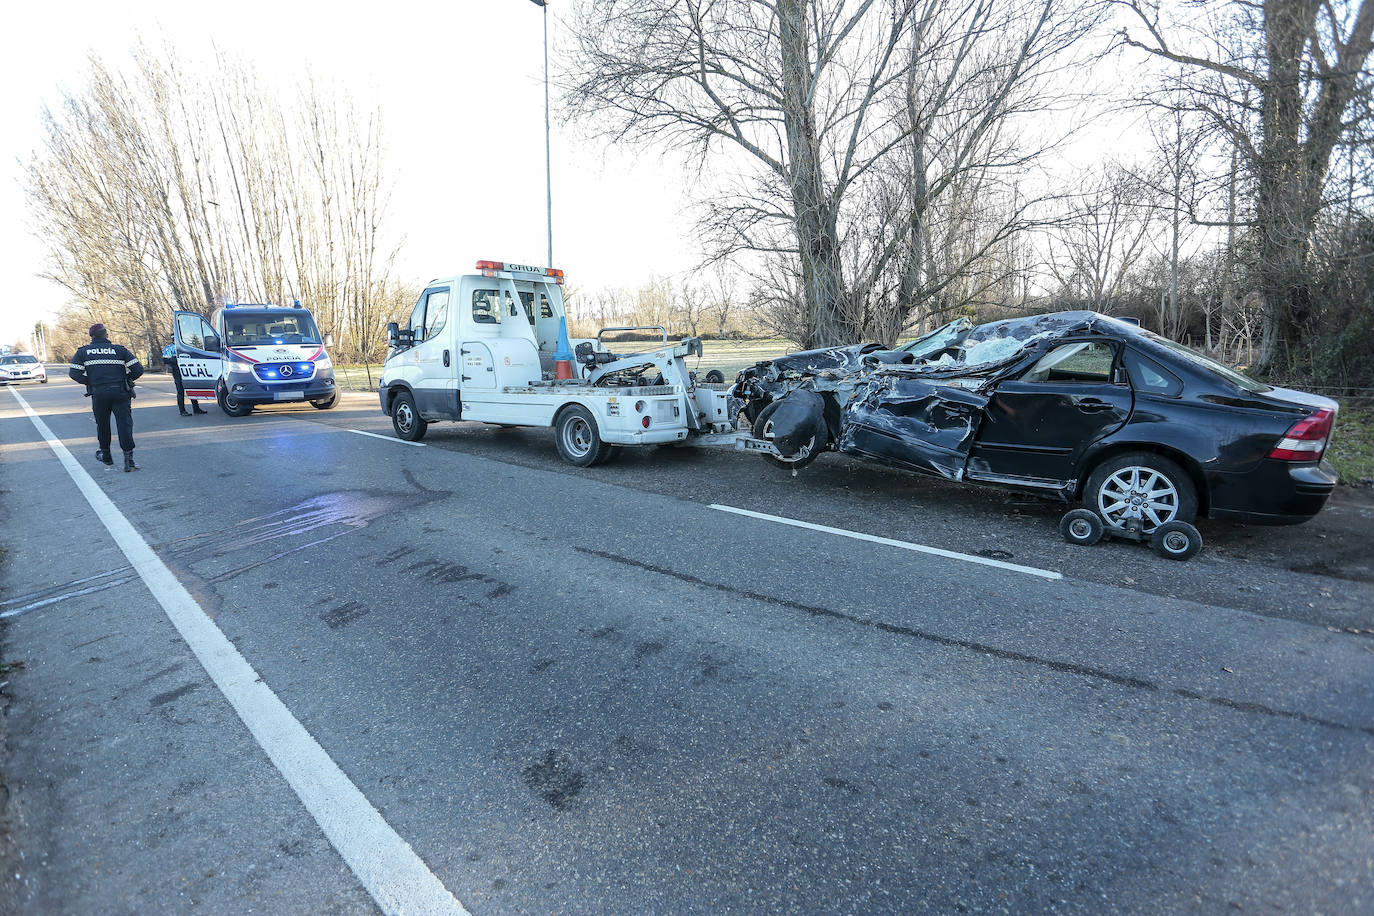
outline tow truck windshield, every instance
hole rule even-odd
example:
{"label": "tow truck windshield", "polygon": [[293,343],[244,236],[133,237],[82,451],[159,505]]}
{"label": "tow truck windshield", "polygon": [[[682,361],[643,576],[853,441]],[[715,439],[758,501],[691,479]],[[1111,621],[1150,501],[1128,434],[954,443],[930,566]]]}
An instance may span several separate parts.
{"label": "tow truck windshield", "polygon": [[247,348],[277,344],[320,344],[320,336],[313,320],[308,313],[284,313],[275,311],[271,313],[232,314],[225,317],[227,344],[232,347]]}

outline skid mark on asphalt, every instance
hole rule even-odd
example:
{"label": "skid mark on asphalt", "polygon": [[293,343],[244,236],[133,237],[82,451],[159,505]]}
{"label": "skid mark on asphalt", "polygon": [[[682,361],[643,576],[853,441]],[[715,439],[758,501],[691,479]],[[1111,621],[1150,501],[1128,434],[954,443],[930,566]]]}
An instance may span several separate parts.
{"label": "skid mark on asphalt", "polygon": [[803,612],[812,616],[831,618],[892,634],[970,651],[1004,660],[1030,664],[1058,672],[1095,679],[1132,689],[1171,695],[1233,710],[1298,721],[1308,724],[1374,736],[1374,727],[1350,725],[1301,712],[1278,709],[1261,704],[1217,696],[1208,696],[1183,688],[1167,688],[1155,682],[1118,674],[1095,667],[1060,661],[922,630],[745,590],[628,557],[589,548],[573,546],[574,551],[620,564],[633,567],[734,596]]}
{"label": "skid mark on asphalt", "polygon": [[49,596],[22,606],[0,612],[0,621],[16,617],[28,612],[56,604],[69,599],[92,594],[125,584],[133,580],[133,575],[94,584],[84,588]]}

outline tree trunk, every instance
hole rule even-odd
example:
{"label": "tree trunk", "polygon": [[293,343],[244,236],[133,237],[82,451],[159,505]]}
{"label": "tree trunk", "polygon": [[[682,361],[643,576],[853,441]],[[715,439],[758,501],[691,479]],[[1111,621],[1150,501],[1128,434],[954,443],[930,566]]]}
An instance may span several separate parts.
{"label": "tree trunk", "polygon": [[784,118],[788,155],[788,169],[806,309],[810,319],[806,334],[809,339],[799,342],[805,347],[832,346],[850,341],[841,312],[842,272],[836,220],[825,186],[818,133],[814,115],[809,34],[804,0],[782,0],[778,5],[784,98]]}

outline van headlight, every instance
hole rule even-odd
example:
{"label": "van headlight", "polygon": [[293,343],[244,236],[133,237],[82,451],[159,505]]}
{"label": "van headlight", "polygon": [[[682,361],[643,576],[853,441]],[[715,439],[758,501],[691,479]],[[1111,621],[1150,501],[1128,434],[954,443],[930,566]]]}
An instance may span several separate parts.
{"label": "van headlight", "polygon": [[317,373],[332,370],[332,362],[328,354],[323,354],[314,361],[315,367]]}
{"label": "van headlight", "polygon": [[249,374],[251,371],[251,367],[247,364],[232,362],[229,364],[228,371],[232,374]]}

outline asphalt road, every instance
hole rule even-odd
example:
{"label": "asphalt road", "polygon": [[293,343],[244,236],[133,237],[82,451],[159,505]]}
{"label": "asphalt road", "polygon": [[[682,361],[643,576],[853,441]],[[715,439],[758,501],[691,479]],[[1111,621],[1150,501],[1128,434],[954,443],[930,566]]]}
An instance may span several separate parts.
{"label": "asphalt road", "polygon": [[[1346,492],[1312,524],[1282,530],[1203,525],[1204,554],[1178,565],[1129,543],[1074,549],[1057,538],[1059,507],[1029,498],[914,478],[827,456],[794,477],[741,454],[680,449],[628,451],[620,462],[580,471],[557,459],[550,432],[440,424],[419,448],[394,440],[373,399],[356,396],[330,412],[276,407],[243,419],[177,416],[165,381],[150,379],[136,403],[137,474],[97,466],[87,402],[66,382],[23,388],[21,395],[95,483],[84,494],[11,393],[0,393],[0,542],[7,550],[0,606],[7,700],[9,817],[17,846],[3,892],[18,912],[363,912],[460,904],[473,913],[1374,911],[1374,602],[1371,500]],[[1057,578],[741,515],[721,505],[1031,568]]]}

